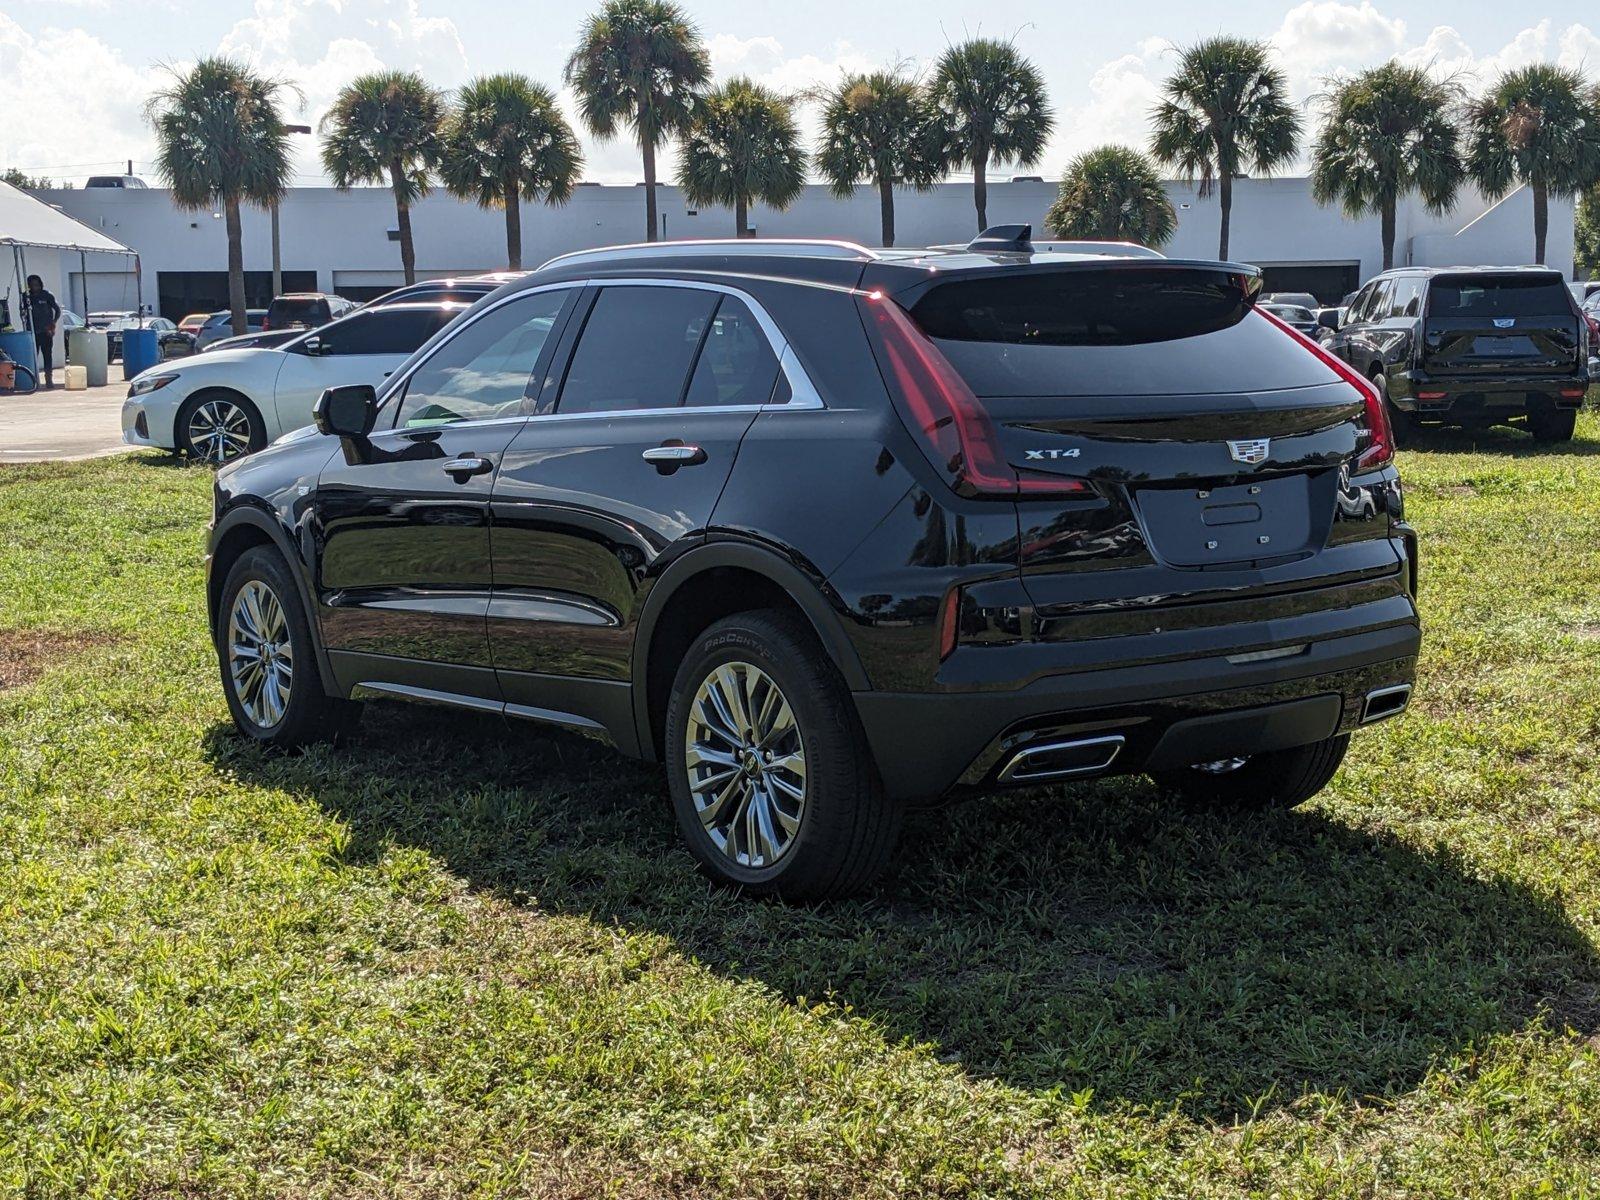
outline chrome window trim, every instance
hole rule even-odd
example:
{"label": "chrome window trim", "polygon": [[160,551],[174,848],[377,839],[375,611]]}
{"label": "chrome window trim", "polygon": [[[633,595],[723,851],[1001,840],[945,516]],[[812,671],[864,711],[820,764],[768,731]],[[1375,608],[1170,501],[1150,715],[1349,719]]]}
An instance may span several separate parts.
{"label": "chrome window trim", "polygon": [[426,348],[427,354],[403,365],[386,381],[378,397],[380,410],[429,360],[456,337],[495,310],[530,295],[555,290],[613,286],[686,288],[734,296],[746,305],[767,338],[791,391],[790,401],[781,404],[682,406],[593,411],[578,413],[519,414],[515,416],[487,418],[424,427],[375,429],[371,437],[406,434],[433,429],[482,428],[514,422],[532,421],[545,422],[656,416],[666,413],[694,414],[817,411],[826,407],[816,387],[798,361],[793,348],[764,307],[746,291],[730,285],[700,280],[630,278],[566,280],[524,289],[487,306],[459,326],[443,331],[440,340]]}

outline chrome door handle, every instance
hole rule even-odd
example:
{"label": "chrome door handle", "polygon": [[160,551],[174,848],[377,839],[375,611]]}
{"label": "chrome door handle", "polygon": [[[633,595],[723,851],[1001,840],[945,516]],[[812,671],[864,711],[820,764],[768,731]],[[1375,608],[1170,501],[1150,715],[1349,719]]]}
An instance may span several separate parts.
{"label": "chrome door handle", "polygon": [[676,444],[678,445],[665,445],[649,448],[642,452],[642,457],[645,461],[663,469],[668,469],[686,465],[693,465],[705,462],[708,456],[700,446]]}
{"label": "chrome door handle", "polygon": [[493,469],[493,463],[488,459],[474,455],[466,455],[446,460],[442,465],[442,469],[455,478],[457,482],[464,482],[470,477],[487,473]]}

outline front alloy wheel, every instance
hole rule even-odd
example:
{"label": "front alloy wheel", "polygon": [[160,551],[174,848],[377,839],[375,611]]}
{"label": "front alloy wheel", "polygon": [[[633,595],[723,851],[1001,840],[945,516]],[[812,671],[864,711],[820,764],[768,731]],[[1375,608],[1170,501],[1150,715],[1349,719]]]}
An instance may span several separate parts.
{"label": "front alloy wheel", "polygon": [[198,403],[190,412],[184,428],[187,442],[193,456],[218,466],[250,451],[254,437],[250,415],[239,405],[227,399],[217,398]]}
{"label": "front alloy wheel", "polygon": [[282,721],[290,701],[294,669],[293,648],[282,602],[264,580],[251,579],[237,593],[229,616],[227,648],[228,668],[237,700],[250,720],[262,730],[270,730]]}
{"label": "front alloy wheel", "polygon": [[693,698],[685,741],[685,759],[695,812],[712,844],[730,861],[744,868],[768,868],[777,863],[792,845],[804,819],[806,803],[806,769],[804,749],[794,712],[778,685],[761,668],[742,660],[719,665],[702,683]]}

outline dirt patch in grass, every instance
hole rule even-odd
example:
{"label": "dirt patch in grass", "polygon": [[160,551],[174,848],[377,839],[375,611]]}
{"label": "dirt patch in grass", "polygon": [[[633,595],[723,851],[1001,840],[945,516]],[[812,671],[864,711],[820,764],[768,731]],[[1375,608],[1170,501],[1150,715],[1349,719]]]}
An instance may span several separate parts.
{"label": "dirt patch in grass", "polygon": [[0,629],[0,691],[19,687],[32,682],[50,666],[86,650],[116,641],[113,635],[101,633],[67,634],[46,630]]}

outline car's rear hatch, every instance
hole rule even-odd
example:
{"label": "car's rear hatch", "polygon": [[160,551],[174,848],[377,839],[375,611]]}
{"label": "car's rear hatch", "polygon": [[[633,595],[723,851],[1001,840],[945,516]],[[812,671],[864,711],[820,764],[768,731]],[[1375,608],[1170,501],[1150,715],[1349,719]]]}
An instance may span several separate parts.
{"label": "car's rear hatch", "polygon": [[1430,282],[1424,313],[1419,363],[1428,373],[1443,376],[1469,376],[1570,374],[1581,368],[1581,319],[1559,272],[1519,270],[1502,272],[1475,271],[1435,276]]}
{"label": "car's rear hatch", "polygon": [[[911,319],[971,393],[997,457],[1015,474],[1019,529],[1018,563],[1046,637],[1084,639],[1160,627],[1270,621],[1319,608],[1294,594],[1384,579],[1391,595],[1400,566],[1387,513],[1359,483],[1360,473],[1389,460],[1388,430],[1367,388],[1312,343],[1252,307],[1259,280],[1247,267],[1145,260],[1085,267],[1028,267],[959,274],[900,292]],[[1152,617],[1152,609],[1190,609],[1187,615]],[[909,426],[925,418],[902,404]]]}

